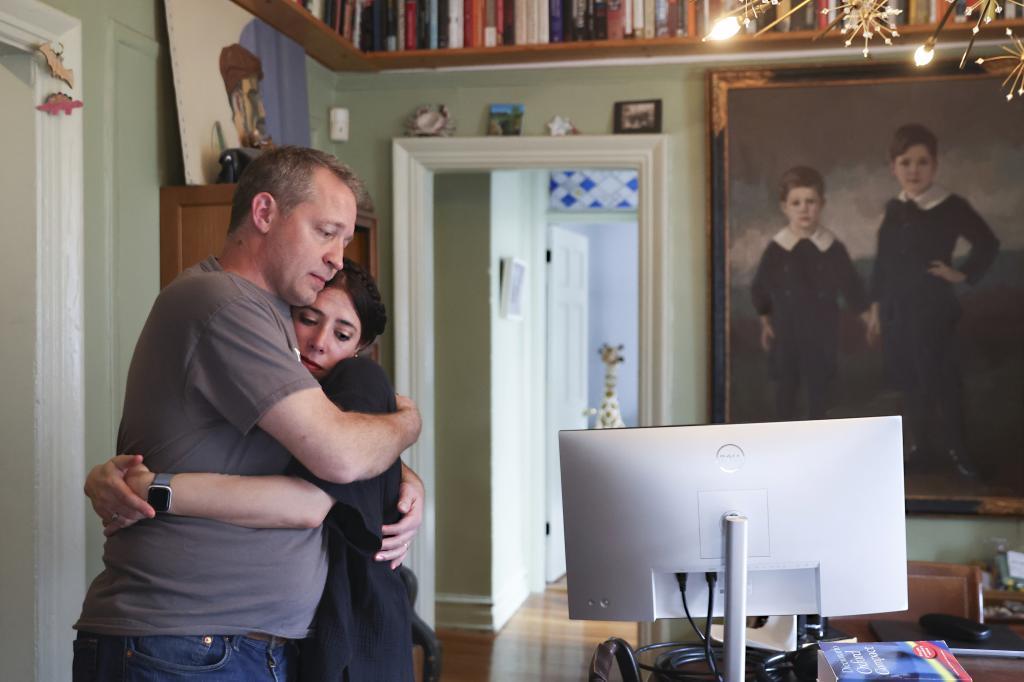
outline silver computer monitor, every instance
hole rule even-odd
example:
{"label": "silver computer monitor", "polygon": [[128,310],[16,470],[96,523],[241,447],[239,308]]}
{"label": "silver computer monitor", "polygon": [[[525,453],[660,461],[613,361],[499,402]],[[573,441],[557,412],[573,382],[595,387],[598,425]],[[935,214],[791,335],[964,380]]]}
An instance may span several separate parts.
{"label": "silver computer monitor", "polygon": [[[899,416],[780,423],[658,427],[560,432],[560,449],[570,618],[579,619],[648,621],[685,616],[675,573],[688,573],[687,598],[691,613],[705,614],[708,594],[704,573],[724,570],[723,517],[731,512],[747,518],[746,612],[750,615],[820,614],[826,616],[897,611],[907,609],[906,550],[901,422]],[[724,599],[716,594],[715,615],[723,614]],[[719,580],[717,590],[724,591],[725,580]]]}

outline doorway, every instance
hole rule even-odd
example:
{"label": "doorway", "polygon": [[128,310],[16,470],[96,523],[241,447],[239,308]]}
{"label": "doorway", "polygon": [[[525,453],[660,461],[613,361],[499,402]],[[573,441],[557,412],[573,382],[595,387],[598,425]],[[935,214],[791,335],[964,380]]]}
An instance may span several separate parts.
{"label": "doorway", "polygon": [[[667,216],[667,135],[633,135],[629,136],[584,136],[560,138],[515,138],[395,139],[393,143],[394,302],[395,337],[395,371],[397,388],[416,398],[424,420],[420,441],[407,453],[407,461],[421,476],[429,489],[434,489],[436,420],[435,397],[435,339],[433,187],[435,173],[574,167],[603,168],[631,168],[637,170],[641,188],[638,203],[639,260],[639,420],[641,425],[665,423],[668,417],[669,342]],[[424,523],[408,562],[420,579],[419,613],[429,622],[434,622],[435,576],[434,500],[428,498]]]}
{"label": "doorway", "polygon": [[[528,595],[563,577],[566,569],[557,434],[562,429],[583,429],[597,422],[587,415],[603,406],[608,369],[601,359],[600,347],[610,344],[631,358],[621,376],[626,392],[621,405],[630,425],[637,425],[638,255],[635,202],[605,208],[596,190],[585,204],[569,209],[557,197],[555,177],[567,173],[542,171],[497,171],[489,173],[445,173],[434,178],[436,427],[435,498],[438,624],[485,629],[499,629]],[[623,175],[635,198],[635,171],[572,171],[585,178],[584,185],[607,188]],[[600,268],[587,268],[592,252]]]}

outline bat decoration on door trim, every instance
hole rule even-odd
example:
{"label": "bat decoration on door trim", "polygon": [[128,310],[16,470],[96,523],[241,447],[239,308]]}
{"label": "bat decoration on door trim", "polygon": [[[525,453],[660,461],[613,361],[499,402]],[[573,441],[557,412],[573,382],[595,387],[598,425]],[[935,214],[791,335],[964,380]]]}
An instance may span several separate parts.
{"label": "bat decoration on door trim", "polygon": [[70,87],[74,88],[74,74],[73,70],[66,68],[63,63],[62,58],[63,48],[60,53],[55,52],[48,43],[44,43],[37,48],[44,56],[53,76],[58,78],[67,83]]}

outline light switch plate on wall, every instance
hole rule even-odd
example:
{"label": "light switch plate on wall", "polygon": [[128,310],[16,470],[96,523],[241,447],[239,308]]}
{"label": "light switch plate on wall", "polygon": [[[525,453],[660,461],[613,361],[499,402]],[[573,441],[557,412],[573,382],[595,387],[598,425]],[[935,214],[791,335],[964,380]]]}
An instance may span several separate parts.
{"label": "light switch plate on wall", "polygon": [[349,138],[349,112],[347,108],[331,108],[329,117],[330,121],[330,134],[329,136],[332,141],[347,141]]}

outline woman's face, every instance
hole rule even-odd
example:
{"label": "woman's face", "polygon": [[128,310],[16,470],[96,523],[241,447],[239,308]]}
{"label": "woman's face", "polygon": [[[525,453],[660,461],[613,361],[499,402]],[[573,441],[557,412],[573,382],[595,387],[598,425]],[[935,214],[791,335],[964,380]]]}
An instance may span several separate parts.
{"label": "woman's face", "polygon": [[349,294],[337,288],[329,287],[321,291],[312,305],[304,307],[293,307],[292,314],[302,364],[318,379],[322,379],[337,363],[356,354],[361,333],[361,324]]}

